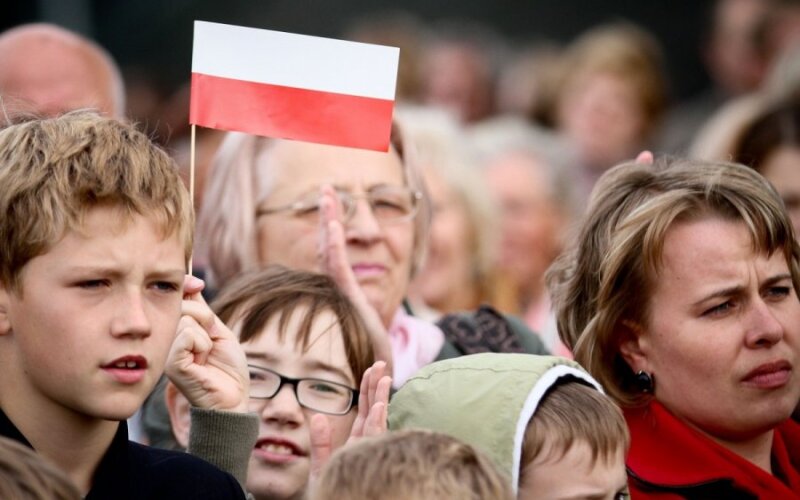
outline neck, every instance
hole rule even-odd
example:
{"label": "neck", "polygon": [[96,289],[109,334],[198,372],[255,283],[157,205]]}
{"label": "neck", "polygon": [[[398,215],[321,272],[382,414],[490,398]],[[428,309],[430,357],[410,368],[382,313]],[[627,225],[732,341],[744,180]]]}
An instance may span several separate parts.
{"label": "neck", "polygon": [[752,438],[744,440],[733,440],[723,439],[713,435],[701,429],[685,419],[682,419],[685,423],[721,446],[747,460],[772,475],[773,474],[771,461],[774,430],[770,430],[760,434]]}
{"label": "neck", "polygon": [[771,457],[774,432],[775,431],[771,430],[765,433],[747,441],[729,441],[710,436],[711,439],[729,450],[744,458],[768,473],[773,474]]}
{"label": "neck", "polygon": [[88,417],[54,404],[50,401],[33,401],[23,398],[1,397],[0,406],[11,421],[25,437],[39,455],[44,457],[65,472],[85,496],[91,488],[93,474],[112,441],[119,426],[118,422]]}

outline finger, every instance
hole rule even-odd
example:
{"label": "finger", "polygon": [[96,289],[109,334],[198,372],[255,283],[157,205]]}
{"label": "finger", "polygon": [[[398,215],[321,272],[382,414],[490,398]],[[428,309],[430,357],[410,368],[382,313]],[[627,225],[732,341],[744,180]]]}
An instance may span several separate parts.
{"label": "finger", "polygon": [[203,301],[201,293],[205,286],[205,282],[201,279],[191,275],[186,274],[184,278],[183,289],[184,299],[193,299],[197,298]]}
{"label": "finger", "polygon": [[378,383],[378,387],[376,393],[375,401],[381,403],[388,405],[391,390],[392,378],[389,376],[383,376]]}
{"label": "finger", "polygon": [[171,349],[171,357],[180,363],[185,370],[186,365],[195,363],[200,364],[204,364],[208,354],[214,345],[211,340],[202,328],[190,317],[185,316],[180,319],[178,329],[178,333]]}
{"label": "finger", "polygon": [[206,304],[191,300],[184,300],[181,304],[181,315],[185,317],[189,317],[196,321],[202,328],[208,332],[214,328],[216,323],[216,316],[210,308]]}
{"label": "finger", "polygon": [[367,403],[369,405],[373,405],[376,401],[376,394],[378,387],[379,382],[383,376],[386,364],[384,361],[377,361],[373,364],[373,368],[369,385],[368,394],[369,397]]}
{"label": "finger", "polygon": [[348,260],[343,226],[339,221],[333,220],[328,222],[327,232],[328,238],[328,243],[326,248],[327,256],[328,272],[351,300],[357,299],[353,294],[362,293]]}
{"label": "finger", "polygon": [[637,155],[635,162],[641,164],[652,165],[654,161],[654,156],[652,152],[648,150],[644,150]]}
{"label": "finger", "polygon": [[322,470],[327,463],[332,453],[331,430],[329,422],[326,416],[322,414],[316,414],[311,417],[309,425],[310,439],[310,473],[312,478],[318,477]]}
{"label": "finger", "polygon": [[382,434],[387,430],[386,417],[386,405],[383,403],[375,403],[370,409],[369,416],[365,424],[363,433],[362,435],[366,437],[371,436],[377,436]]}
{"label": "finger", "polygon": [[364,372],[360,387],[358,401],[358,413],[357,418],[365,419],[368,412],[370,403],[368,394],[369,386],[369,381],[373,368],[371,367]]}
{"label": "finger", "polygon": [[327,201],[323,214],[327,220],[325,221],[340,221],[343,210],[341,204],[340,200],[333,186],[329,185],[323,185],[321,188],[321,194]]}

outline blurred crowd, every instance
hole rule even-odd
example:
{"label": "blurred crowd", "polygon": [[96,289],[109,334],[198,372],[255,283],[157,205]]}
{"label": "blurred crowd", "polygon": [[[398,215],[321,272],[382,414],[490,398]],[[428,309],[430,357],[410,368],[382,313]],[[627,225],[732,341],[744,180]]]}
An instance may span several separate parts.
{"label": "blurred crowd", "polygon": [[[363,291],[347,294],[363,317],[363,305],[373,308],[366,315],[389,332],[389,345],[372,338],[375,356],[349,369],[357,387],[364,369],[385,352],[394,357],[395,389],[431,361],[443,359],[449,345],[469,355],[468,341],[449,332],[441,323],[454,314],[488,306],[537,333],[543,351],[571,359],[575,348],[560,332],[546,280],[547,271],[569,246],[588,208],[602,205],[591,193],[605,171],[646,151],[704,161],[733,161],[755,169],[775,187],[795,229],[800,235],[800,2],[789,0],[717,0],[700,50],[713,87],[685,102],[671,101],[662,48],[646,27],[622,21],[594,26],[567,43],[545,42],[516,44],[478,22],[444,21],[429,24],[409,14],[378,15],[352,24],[340,38],[401,47],[394,120],[404,137],[392,147],[400,154],[376,160],[367,153],[312,149],[308,146],[208,129],[197,129],[194,201],[199,221],[193,263],[212,289],[224,289],[242,273],[273,263],[319,271],[318,226],[302,221],[303,183],[318,185],[330,171],[354,186],[373,178],[378,186],[401,182],[400,189],[367,192],[377,227],[356,208],[342,216],[348,225],[345,241],[350,255],[366,252],[381,230],[397,273],[389,287],[371,282],[370,269],[353,269]],[[0,109],[7,124],[81,108],[95,108],[112,117],[137,122],[174,157],[186,182],[189,178],[188,85],[166,95],[156,90],[145,75],[122,71],[104,48],[82,36],[46,23],[15,27],[0,35]],[[397,202],[397,213],[379,212],[379,203],[405,199],[411,193],[427,201]],[[277,217],[284,208],[297,217],[288,222]],[[537,352],[524,339],[516,352]],[[616,439],[629,445],[623,428]],[[353,174],[360,165],[370,174]],[[322,200],[313,209],[326,212]]]}
{"label": "blurred crowd", "polygon": [[[396,118],[413,138],[433,200],[434,216],[425,268],[411,286],[408,300],[429,317],[490,303],[503,312],[519,315],[556,350],[558,342],[544,286],[544,272],[560,251],[597,178],[610,167],[644,150],[709,159],[732,159],[753,165],[773,180],[792,209],[800,205],[800,179],[782,164],[791,161],[796,134],[791,113],[800,85],[800,5],[790,0],[721,0],[715,3],[701,50],[713,87],[686,102],[670,102],[661,46],[646,28],[622,21],[593,27],[566,44],[550,42],[515,44],[478,22],[442,21],[428,24],[407,13],[376,15],[353,23],[341,38],[400,47]],[[5,115],[32,110],[45,115],[88,105],[137,121],[172,152],[188,177],[188,85],[168,95],[158,91],[144,72],[128,71],[127,82],[107,52],[92,42],[62,30],[42,25],[8,30],[0,40],[0,87]],[[212,158],[225,133],[202,128],[197,134],[196,206],[201,206]]]}

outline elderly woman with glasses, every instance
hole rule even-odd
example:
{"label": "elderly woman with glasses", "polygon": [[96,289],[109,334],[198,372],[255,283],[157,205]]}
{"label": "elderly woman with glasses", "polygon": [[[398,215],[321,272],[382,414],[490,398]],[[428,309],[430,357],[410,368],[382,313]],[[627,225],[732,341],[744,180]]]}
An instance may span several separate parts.
{"label": "elderly woman with glasses", "polygon": [[[540,340],[511,319],[511,323],[492,311],[484,311],[480,322],[463,317],[445,318],[438,326],[410,315],[404,304],[410,280],[420,268],[428,237],[431,214],[430,203],[410,146],[405,148],[396,126],[392,132],[391,149],[385,153],[230,133],[224,141],[213,164],[198,223],[198,254],[205,257],[212,286],[222,286],[239,273],[275,263],[292,268],[330,273],[355,304],[370,331],[377,358],[390,362],[395,386],[399,386],[419,368],[435,360],[482,350],[507,350],[523,352],[544,352]],[[473,324],[493,324],[497,325],[489,335],[474,335]]]}
{"label": "elderly woman with glasses", "polygon": [[632,438],[627,463],[632,498],[800,498],[800,427],[789,418],[800,397],[800,251],[791,222],[775,190],[758,173],[741,165],[684,160],[661,160],[652,165],[637,163],[622,164],[604,174],[595,188],[575,245],[556,262],[548,277],[562,340],[574,350],[575,357],[623,408]]}

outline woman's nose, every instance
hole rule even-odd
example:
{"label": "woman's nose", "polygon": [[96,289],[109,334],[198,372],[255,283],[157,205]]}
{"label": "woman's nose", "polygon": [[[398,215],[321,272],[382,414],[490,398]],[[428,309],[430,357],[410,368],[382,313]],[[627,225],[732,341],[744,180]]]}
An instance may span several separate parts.
{"label": "woman's nose", "polygon": [[372,241],[380,237],[382,233],[382,229],[368,201],[363,198],[354,200],[353,214],[345,224],[347,238],[362,241]]}

